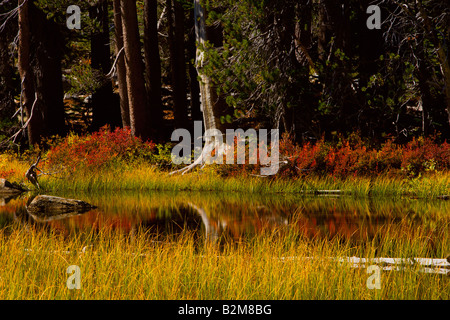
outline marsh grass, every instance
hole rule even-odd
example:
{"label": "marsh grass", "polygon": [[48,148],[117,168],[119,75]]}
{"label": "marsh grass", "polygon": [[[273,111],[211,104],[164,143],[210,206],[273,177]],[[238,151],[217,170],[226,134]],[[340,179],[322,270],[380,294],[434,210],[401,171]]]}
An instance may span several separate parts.
{"label": "marsh grass", "polygon": [[[228,243],[222,246],[209,242],[199,241],[191,231],[185,231],[180,234],[167,236],[164,242],[156,242],[146,231],[138,230],[131,235],[119,232],[112,228],[104,228],[99,231],[87,231],[68,238],[56,232],[13,226],[0,230],[0,299],[448,299],[450,290],[448,276],[422,273],[416,265],[401,271],[381,271],[381,290],[369,290],[366,285],[368,275],[365,269],[352,268],[348,263],[339,263],[329,257],[343,257],[355,255],[367,258],[392,255],[396,257],[429,256],[431,251],[427,243],[427,233],[419,228],[413,236],[405,236],[410,227],[407,223],[399,227],[380,231],[376,238],[364,247],[356,247],[338,238],[331,240],[306,238],[288,228],[264,230],[256,235],[242,240],[238,243]],[[71,265],[78,265],[81,270],[81,290],[69,290],[66,285],[68,275],[65,270]],[[437,254],[449,247],[448,224],[437,227],[437,238],[442,238]]]}
{"label": "marsh grass", "polygon": [[[245,174],[226,177],[219,175],[216,165],[210,165],[201,170],[196,170],[186,175],[171,175],[157,166],[149,164],[144,161],[136,161],[132,163],[118,162],[106,167],[93,169],[80,167],[77,171],[67,174],[42,175],[39,179],[42,189],[48,191],[122,191],[126,190],[163,191],[211,191],[253,193],[316,193],[321,190],[339,190],[344,194],[349,194],[355,196],[373,196],[435,198],[441,195],[446,195],[450,193],[450,173],[438,171],[420,175],[415,177],[390,176],[386,174],[377,175],[372,177],[350,175],[345,178],[341,178],[330,175],[307,175],[293,178],[273,177],[262,178]],[[31,189],[35,188],[25,179],[24,174],[31,163],[19,160],[12,156],[6,155],[0,155],[0,174],[4,172],[4,177],[12,181],[25,184]]]}
{"label": "marsh grass", "polygon": [[302,179],[291,180],[282,178],[262,178],[249,176],[237,177],[222,177],[212,170],[201,171],[181,176],[169,176],[167,172],[162,172],[152,167],[141,166],[128,171],[124,171],[120,169],[96,172],[90,172],[80,173],[75,176],[63,179],[58,179],[51,177],[42,177],[41,182],[43,189],[54,191],[72,190],[77,191],[118,191],[122,190],[167,191],[206,191],[239,192],[249,194],[268,193],[309,193],[313,194],[325,190],[340,190],[342,194],[357,196],[404,197],[417,197],[430,199],[450,193],[450,174],[441,173],[410,179],[393,178],[385,176],[380,176],[372,178],[362,177],[349,177],[345,179],[336,179],[327,176],[321,177],[306,177]]}

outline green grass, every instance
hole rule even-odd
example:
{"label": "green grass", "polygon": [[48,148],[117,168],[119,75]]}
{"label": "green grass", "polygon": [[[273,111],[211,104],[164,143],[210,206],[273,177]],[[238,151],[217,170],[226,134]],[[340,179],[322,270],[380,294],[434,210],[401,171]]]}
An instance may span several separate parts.
{"label": "green grass", "polygon": [[[212,243],[204,243],[196,239],[192,233],[188,232],[170,236],[163,242],[153,242],[151,237],[139,229],[131,236],[109,229],[103,229],[98,232],[84,232],[70,238],[52,231],[13,227],[0,230],[0,299],[449,299],[450,287],[447,275],[421,273],[416,265],[401,271],[381,271],[381,290],[371,290],[365,285],[369,276],[364,269],[353,268],[347,263],[338,263],[329,257],[342,257],[355,255],[368,258],[377,256],[416,257],[429,256],[426,234],[418,227],[413,237],[403,235],[407,226],[380,231],[381,242],[370,242],[364,247],[355,248],[340,239],[332,240],[308,239],[286,229],[269,230],[235,244],[228,244],[221,249]],[[81,271],[81,290],[69,290],[66,285],[69,276],[66,272],[69,265],[78,265]],[[448,223],[437,230],[441,248],[449,248]]]}

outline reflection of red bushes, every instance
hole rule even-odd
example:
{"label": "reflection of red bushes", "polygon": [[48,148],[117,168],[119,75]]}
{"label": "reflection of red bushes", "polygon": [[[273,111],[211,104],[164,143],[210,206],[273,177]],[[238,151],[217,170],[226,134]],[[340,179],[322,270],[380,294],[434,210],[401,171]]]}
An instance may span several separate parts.
{"label": "reflection of red bushes", "polygon": [[143,142],[138,138],[132,136],[129,128],[124,129],[118,128],[111,132],[108,127],[103,127],[101,130],[90,135],[82,136],[73,135],[66,138],[61,142],[51,148],[47,156],[47,165],[52,166],[62,165],[73,170],[82,167],[97,168],[113,162],[119,159],[125,160],[147,152],[151,152],[155,145],[150,142]]}

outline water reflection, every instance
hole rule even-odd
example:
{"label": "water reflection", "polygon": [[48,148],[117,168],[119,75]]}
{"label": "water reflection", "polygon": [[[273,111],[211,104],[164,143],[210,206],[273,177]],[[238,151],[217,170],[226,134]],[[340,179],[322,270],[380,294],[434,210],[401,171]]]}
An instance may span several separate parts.
{"label": "water reflection", "polygon": [[[199,243],[212,242],[219,246],[228,243],[239,244],[240,240],[268,230],[287,230],[311,239],[332,239],[336,237],[358,247],[375,238],[375,242],[382,243],[382,239],[377,240],[386,230],[412,238],[416,229],[421,228],[422,234],[428,234],[429,241],[425,243],[427,251],[435,258],[439,255],[437,249],[443,232],[450,224],[450,202],[446,201],[399,200],[343,197],[305,197],[285,195],[264,196],[214,193],[142,193],[122,192],[103,194],[57,194],[57,196],[83,200],[99,207],[84,213],[69,214],[65,213],[44,218],[29,213],[25,207],[30,196],[25,194],[11,198],[0,199],[0,229],[17,224],[27,229],[32,227],[56,232],[70,237],[84,231],[95,232],[105,229],[129,235],[132,240],[137,230],[144,231],[151,236],[152,241],[167,240],[166,236],[175,237],[183,231],[192,231]],[[426,258],[425,267],[431,269],[427,272],[450,274],[449,263],[444,259],[435,259],[430,266]],[[350,259],[356,268],[367,267],[366,263],[355,262],[356,257],[329,257],[333,259]],[[382,260],[383,268],[400,270],[403,266]],[[287,257],[288,261],[297,257]]]}
{"label": "water reflection", "polygon": [[103,194],[57,194],[59,196],[84,200],[99,207],[82,214],[58,216],[51,219],[44,219],[31,215],[24,210],[28,196],[23,195],[13,199],[0,199],[0,229],[17,221],[24,225],[34,225],[35,227],[52,229],[69,236],[81,231],[105,228],[113,229],[123,233],[130,233],[137,229],[145,230],[150,233],[163,235],[179,233],[183,230],[192,230],[208,241],[216,241],[220,239],[238,240],[255,234],[263,230],[279,228],[292,228],[306,237],[331,239],[335,237],[358,242],[372,239],[383,226],[390,225],[399,225],[407,223],[409,227],[429,225],[431,230],[436,220],[449,219],[450,203],[446,201],[399,200],[339,197],[301,197],[281,195],[271,196],[243,196],[239,194],[199,193],[140,193],[123,192]]}

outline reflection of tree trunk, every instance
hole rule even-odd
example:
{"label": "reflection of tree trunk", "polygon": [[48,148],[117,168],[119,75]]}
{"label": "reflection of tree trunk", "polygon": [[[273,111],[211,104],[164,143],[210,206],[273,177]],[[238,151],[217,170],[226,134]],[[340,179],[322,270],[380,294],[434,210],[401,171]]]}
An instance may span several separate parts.
{"label": "reflection of tree trunk", "polygon": [[212,224],[207,214],[204,209],[200,208],[194,204],[188,201],[188,205],[196,211],[200,216],[205,227],[205,243],[209,242],[216,243],[219,238],[219,231],[217,227]]}
{"label": "reflection of tree trunk", "polygon": [[[122,122],[123,127],[130,127],[130,117],[128,101],[127,86],[126,77],[125,60],[123,52],[122,52],[117,62],[117,72],[118,86],[120,101],[120,106]],[[120,0],[114,0],[114,14],[115,36],[115,52],[117,56],[123,47],[123,40],[122,21],[120,9]]]}

